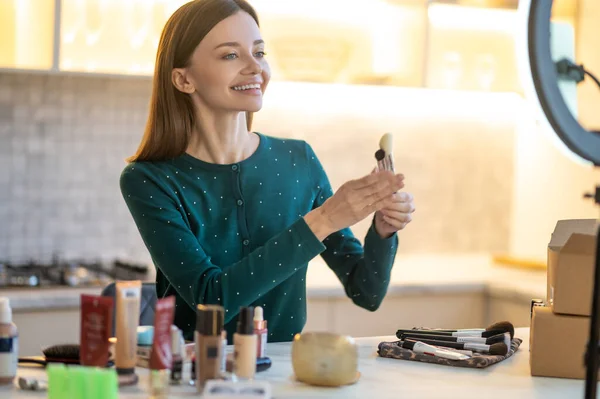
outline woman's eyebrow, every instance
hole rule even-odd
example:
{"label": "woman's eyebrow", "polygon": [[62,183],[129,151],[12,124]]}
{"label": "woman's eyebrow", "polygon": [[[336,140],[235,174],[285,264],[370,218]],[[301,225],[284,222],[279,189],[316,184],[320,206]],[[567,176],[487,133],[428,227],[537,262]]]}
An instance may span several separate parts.
{"label": "woman's eyebrow", "polygon": [[[237,42],[225,42],[216,46],[215,49],[217,49],[223,47],[241,47],[241,45]],[[264,40],[260,39],[256,40],[255,40],[253,44],[256,45],[260,44],[264,44]]]}

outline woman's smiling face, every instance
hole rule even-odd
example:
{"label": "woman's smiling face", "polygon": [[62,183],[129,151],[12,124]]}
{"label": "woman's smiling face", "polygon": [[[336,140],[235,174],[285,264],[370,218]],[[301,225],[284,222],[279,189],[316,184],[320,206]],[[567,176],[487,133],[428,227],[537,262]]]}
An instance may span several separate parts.
{"label": "woman's smiling face", "polygon": [[247,12],[240,11],[235,14],[219,22],[201,41],[192,54],[189,65],[185,68],[187,80],[193,85],[198,100],[203,106],[218,112],[256,112],[262,108],[262,96],[270,79],[270,68],[264,57],[264,45],[257,22]]}

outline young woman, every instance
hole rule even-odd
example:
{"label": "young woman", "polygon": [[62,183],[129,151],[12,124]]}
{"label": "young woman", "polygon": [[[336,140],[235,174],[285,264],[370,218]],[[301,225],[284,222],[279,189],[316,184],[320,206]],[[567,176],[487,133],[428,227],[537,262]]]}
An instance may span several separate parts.
{"label": "young woman", "polygon": [[[387,172],[373,173],[345,183],[334,195],[327,177],[312,148],[304,141],[279,139],[251,131],[252,113],[260,110],[270,74],[255,11],[243,0],[195,0],[182,6],[168,20],[159,43],[148,122],[139,149],[122,172],[120,185],[123,196],[156,267],[157,296],[176,295],[176,322],[189,340],[193,338],[196,304],[221,304],[225,309],[225,325],[230,343],[240,306],[262,306],[269,325],[269,341],[288,341],[303,328],[306,320],[306,274],[308,261],[320,254],[342,283],[348,296],[359,306],[372,311],[376,310],[385,296],[397,247],[397,232],[410,222],[414,208],[412,195],[399,191],[404,185],[402,176]],[[348,227],[376,212],[363,247]]]}

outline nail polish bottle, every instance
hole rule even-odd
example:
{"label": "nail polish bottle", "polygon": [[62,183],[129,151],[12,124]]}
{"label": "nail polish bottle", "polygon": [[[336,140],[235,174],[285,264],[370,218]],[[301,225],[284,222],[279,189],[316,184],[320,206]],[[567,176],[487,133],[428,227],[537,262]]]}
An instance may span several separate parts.
{"label": "nail polish bottle", "polygon": [[239,315],[236,332],[234,335],[234,374],[239,379],[253,379],[256,369],[257,347],[257,337],[254,332],[253,316],[254,312],[252,307],[241,307]]}

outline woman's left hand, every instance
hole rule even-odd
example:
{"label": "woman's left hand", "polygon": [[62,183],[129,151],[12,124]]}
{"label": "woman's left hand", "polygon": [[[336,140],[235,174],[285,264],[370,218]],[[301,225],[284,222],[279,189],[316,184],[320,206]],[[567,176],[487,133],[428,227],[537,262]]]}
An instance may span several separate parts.
{"label": "woman's left hand", "polygon": [[412,194],[405,192],[396,192],[393,196],[393,201],[391,206],[382,209],[375,214],[375,228],[378,234],[383,238],[388,238],[396,232],[405,228],[412,219],[412,214],[415,210],[414,201]]}

